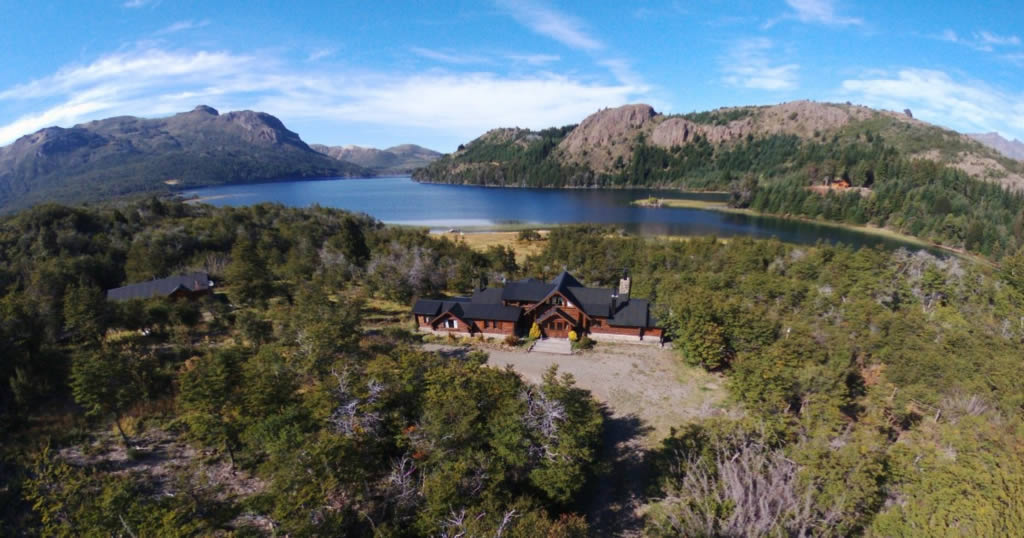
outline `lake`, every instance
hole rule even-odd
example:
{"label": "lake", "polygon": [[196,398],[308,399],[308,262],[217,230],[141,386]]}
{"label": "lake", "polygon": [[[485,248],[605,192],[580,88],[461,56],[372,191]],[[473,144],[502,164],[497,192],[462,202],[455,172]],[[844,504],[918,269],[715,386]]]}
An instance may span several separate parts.
{"label": "lake", "polygon": [[496,227],[514,225],[545,225],[589,222],[616,225],[628,232],[640,234],[731,237],[735,236],[774,237],[786,242],[812,244],[821,240],[855,246],[868,246],[921,248],[893,239],[846,229],[789,219],[734,214],[707,210],[676,208],[647,208],[632,206],[629,202],[646,197],[723,200],[727,195],[655,190],[539,189],[502,188],[417,183],[406,176],[361,179],[326,179],[209,187],[183,192],[185,196],[198,196],[211,205],[236,206],[273,202],[295,207],[307,207],[315,204],[366,213],[386,223],[429,227],[435,230]]}

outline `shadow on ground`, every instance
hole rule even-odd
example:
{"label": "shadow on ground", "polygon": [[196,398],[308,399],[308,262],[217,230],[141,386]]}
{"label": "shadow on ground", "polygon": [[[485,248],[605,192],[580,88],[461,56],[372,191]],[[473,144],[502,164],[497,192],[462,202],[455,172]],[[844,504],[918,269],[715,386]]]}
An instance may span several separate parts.
{"label": "shadow on ground", "polygon": [[636,415],[616,416],[605,406],[602,410],[605,419],[601,450],[599,461],[610,462],[609,466],[600,472],[588,482],[585,504],[580,508],[585,511],[593,533],[598,536],[640,536],[643,522],[637,510],[645,503],[647,489],[651,475],[648,453],[644,446],[644,439],[654,429]]}

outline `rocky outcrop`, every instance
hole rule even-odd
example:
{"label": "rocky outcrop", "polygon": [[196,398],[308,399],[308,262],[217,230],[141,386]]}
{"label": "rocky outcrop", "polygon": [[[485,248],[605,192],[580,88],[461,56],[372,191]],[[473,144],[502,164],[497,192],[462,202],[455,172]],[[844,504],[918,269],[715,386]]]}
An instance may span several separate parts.
{"label": "rocky outcrop", "polygon": [[632,154],[632,146],[638,134],[648,132],[657,114],[650,105],[637,104],[602,110],[589,116],[572,131],[559,145],[559,153],[565,161],[573,164],[584,165],[595,171],[605,171],[611,169],[619,158],[625,159]]}

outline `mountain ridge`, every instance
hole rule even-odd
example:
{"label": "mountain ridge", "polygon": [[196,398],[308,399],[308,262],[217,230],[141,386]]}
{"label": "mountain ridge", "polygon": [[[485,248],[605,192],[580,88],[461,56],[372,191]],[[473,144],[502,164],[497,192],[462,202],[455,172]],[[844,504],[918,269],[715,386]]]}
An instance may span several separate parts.
{"label": "mountain ridge", "polygon": [[200,105],[192,110],[161,118],[120,116],[85,122],[69,128],[49,127],[21,137],[0,149],[0,209],[9,210],[42,201],[95,201],[106,197],[139,192],[167,192],[172,186],[177,188],[232,183],[256,182],[293,178],[374,176],[372,171],[354,164],[336,160],[313,150],[277,118],[267,113],[248,110],[221,113],[209,106]]}
{"label": "mountain ridge", "polygon": [[[1024,167],[966,135],[924,122],[904,113],[872,109],[861,105],[793,101],[776,105],[731,107],[680,115],[660,114],[647,104],[634,104],[600,110],[583,119],[577,126],[563,127],[565,137],[549,138],[544,147],[531,150],[544,152],[543,163],[550,168],[559,168],[567,179],[564,185],[532,184],[528,186],[615,186],[614,176],[621,175],[634,156],[639,144],[670,151],[708,144],[712,151],[729,149],[744,142],[793,137],[805,142],[869,143],[877,135],[908,157],[928,159],[963,170],[971,176],[1016,190],[1024,190]],[[526,151],[551,130],[504,129],[493,129],[464,145],[462,149],[415,173],[414,178],[425,182],[526,185],[514,172],[501,170],[502,159],[490,159],[504,151],[500,147],[480,152],[480,146],[507,146],[510,152],[516,146]],[[477,159],[474,154],[486,154],[487,159]]]}
{"label": "mountain ridge", "polygon": [[966,135],[979,142],[991,148],[1012,159],[1024,161],[1024,142],[1016,139],[1012,140],[1008,140],[996,132],[991,132],[987,133],[974,133]]}
{"label": "mountain ridge", "polygon": [[383,149],[355,145],[335,146],[330,146],[319,144],[313,144],[309,146],[314,150],[339,160],[350,162],[380,173],[386,173],[407,174],[418,168],[425,166],[441,157],[442,153],[414,144],[402,144]]}

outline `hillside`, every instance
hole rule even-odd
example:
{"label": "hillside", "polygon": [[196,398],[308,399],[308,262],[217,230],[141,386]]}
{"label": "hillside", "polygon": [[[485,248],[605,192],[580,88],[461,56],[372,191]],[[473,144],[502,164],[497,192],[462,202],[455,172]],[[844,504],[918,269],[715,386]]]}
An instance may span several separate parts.
{"label": "hillside", "polygon": [[690,190],[729,190],[733,206],[763,213],[883,227],[949,247],[971,251],[998,258],[1024,245],[1024,165],[964,135],[916,120],[906,114],[875,110],[860,106],[799,101],[773,106],[726,108],[705,112],[669,116],[656,113],[652,107],[640,104],[602,110],[584,119],[579,125],[535,131],[520,129],[494,129],[413,174],[415,180],[429,182],[526,187],[651,187]]}
{"label": "hillside", "polygon": [[[552,130],[496,129],[485,134],[413,176],[425,182],[543,186],[608,186],[625,185],[697,188],[725,188],[728,182],[727,176],[749,172],[770,177],[802,172],[801,167],[814,161],[824,162],[828,156],[822,152],[838,153],[848,145],[869,146],[878,138],[906,157],[923,158],[964,170],[973,177],[1019,190],[1024,189],[1024,166],[965,136],[897,113],[852,105],[797,101],[771,106],[725,108],[683,115],[663,115],[644,103],[597,111],[572,128],[562,128],[561,136],[551,137]],[[764,155],[768,149],[789,148],[787,155],[773,155],[770,163],[734,158],[740,150],[753,149],[753,153]],[[658,158],[655,167],[633,161],[650,149],[669,154]],[[522,166],[526,161],[560,171],[536,177]],[[800,159],[799,150],[815,146],[815,156]]]}
{"label": "hillside", "polygon": [[418,168],[424,167],[442,156],[440,152],[412,144],[404,144],[384,149],[357,146],[353,145],[343,146],[327,146],[319,144],[314,144],[310,146],[314,150],[339,160],[353,163],[381,174],[407,174]]}
{"label": "hillside", "polygon": [[50,127],[20,138],[12,144],[0,149],[0,210],[9,210],[42,201],[91,201],[127,193],[165,190],[175,187],[261,181],[288,178],[373,175],[369,171],[357,165],[336,160],[314,151],[275,117],[261,112],[239,111],[222,114],[207,106],[200,106],[191,111],[164,118],[150,119],[126,116],[93,121],[68,128]]}
{"label": "hillside", "polygon": [[1010,158],[1018,160],[1024,160],[1024,142],[1015,139],[1011,141],[1004,138],[996,132],[982,133],[969,134],[968,136],[977,141],[999,152],[1003,155]]}

